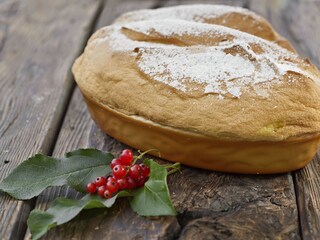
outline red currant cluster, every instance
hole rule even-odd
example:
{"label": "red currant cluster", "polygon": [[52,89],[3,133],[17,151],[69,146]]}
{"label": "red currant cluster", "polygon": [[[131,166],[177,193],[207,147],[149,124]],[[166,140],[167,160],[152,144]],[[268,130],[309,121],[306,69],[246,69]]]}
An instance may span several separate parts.
{"label": "red currant cluster", "polygon": [[150,171],[149,167],[142,163],[140,164],[135,164],[132,150],[126,149],[122,151],[122,152],[119,158],[113,159],[110,165],[112,171],[112,175],[107,177],[108,178],[101,176],[97,177],[95,181],[88,184],[87,187],[87,192],[92,193],[92,194],[97,192],[101,197],[108,198],[112,197],[118,190],[122,190],[127,189],[131,190],[140,187],[144,186],[149,177]]}

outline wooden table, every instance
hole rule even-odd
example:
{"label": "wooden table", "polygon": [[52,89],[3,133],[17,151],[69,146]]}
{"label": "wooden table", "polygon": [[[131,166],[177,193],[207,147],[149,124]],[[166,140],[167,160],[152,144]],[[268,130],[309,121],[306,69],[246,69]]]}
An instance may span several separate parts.
{"label": "wooden table", "polygon": [[[91,147],[119,153],[125,146],[99,130],[89,117],[81,95],[74,83],[70,69],[75,58],[81,53],[90,34],[101,26],[110,24],[119,14],[130,10],[195,3],[197,1],[126,0],[122,1],[84,0],[56,0],[52,1],[30,0],[1,0],[0,5],[0,180],[7,176],[11,170],[25,159],[39,152],[49,155],[62,156],[65,152],[82,147]],[[311,164],[299,171],[285,174],[257,176],[227,174],[184,167],[182,174],[175,174],[169,177],[169,185],[174,203],[179,213],[176,217],[156,217],[148,218],[140,217],[130,210],[127,201],[122,201],[110,210],[95,210],[85,211],[73,221],[50,231],[43,239],[218,239],[320,239],[320,150]],[[310,58],[319,68],[320,64],[320,0],[213,0],[202,3],[221,3],[247,7],[266,17],[281,34],[288,38],[302,55]],[[26,225],[27,216],[33,208],[45,209],[50,201],[57,196],[77,197],[77,195],[71,188],[64,187],[48,189],[37,198],[29,201],[17,201],[0,192],[0,239],[17,239],[30,238]]]}

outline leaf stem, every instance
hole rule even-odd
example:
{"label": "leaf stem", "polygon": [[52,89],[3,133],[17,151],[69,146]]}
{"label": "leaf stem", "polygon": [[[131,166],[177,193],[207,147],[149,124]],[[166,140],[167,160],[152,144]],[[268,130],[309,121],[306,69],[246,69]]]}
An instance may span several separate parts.
{"label": "leaf stem", "polygon": [[[180,163],[175,163],[173,164],[165,167],[167,170],[168,171],[167,174],[168,175],[172,174],[178,171],[181,173],[180,167]],[[171,169],[169,172],[168,169]]]}
{"label": "leaf stem", "polygon": [[181,172],[179,168],[174,168],[176,169],[173,169],[169,171],[168,172],[167,174],[168,176],[174,173],[179,171],[180,172]]}
{"label": "leaf stem", "polygon": [[134,164],[145,155],[150,152],[155,151],[157,151],[159,156],[160,157],[161,157],[160,152],[158,149],[150,149],[144,152],[139,151],[141,150],[137,151],[141,154],[139,156],[135,157],[134,158],[133,164]]}
{"label": "leaf stem", "polygon": [[179,162],[175,162],[177,163],[165,165],[161,165],[163,166],[167,169],[172,168],[179,168],[180,167],[180,163]]}

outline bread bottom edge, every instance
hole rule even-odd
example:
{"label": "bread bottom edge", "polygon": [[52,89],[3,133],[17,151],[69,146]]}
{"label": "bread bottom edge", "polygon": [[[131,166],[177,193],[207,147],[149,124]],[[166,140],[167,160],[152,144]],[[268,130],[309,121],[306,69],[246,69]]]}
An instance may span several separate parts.
{"label": "bread bottom edge", "polygon": [[281,173],[299,169],[308,164],[316,153],[320,142],[320,136],[313,136],[309,138],[300,138],[296,140],[289,140],[273,142],[263,141],[259,142],[239,141],[221,141],[209,137],[159,125],[150,121],[145,121],[139,118],[128,116],[110,108],[97,103],[84,95],[85,100],[92,118],[99,127],[105,132],[116,139],[132,147],[143,151],[151,149],[158,149],[161,153],[161,157],[167,160],[198,168],[232,173],[253,174],[266,174]]}

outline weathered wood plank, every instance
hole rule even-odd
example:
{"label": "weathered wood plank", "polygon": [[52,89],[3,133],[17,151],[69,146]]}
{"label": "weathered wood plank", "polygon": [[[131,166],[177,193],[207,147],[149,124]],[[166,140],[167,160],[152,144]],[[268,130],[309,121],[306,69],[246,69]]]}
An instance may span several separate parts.
{"label": "weathered wood plank", "polygon": [[[43,239],[138,239],[172,239],[180,230],[176,217],[172,217],[168,218],[164,217],[148,218],[140,217],[131,210],[126,201],[123,201],[110,210],[100,210],[86,211],[73,221],[50,231]],[[62,156],[65,152],[82,147],[93,147],[118,154],[125,146],[102,132],[95,125],[89,116],[81,95],[77,88],[71,102],[54,150],[54,156]],[[136,9],[145,8],[151,8],[158,5],[160,1],[137,1],[128,0],[123,2],[115,1],[108,1],[105,5],[96,27],[98,27],[110,24],[117,16],[124,12]],[[64,188],[51,188],[38,197],[36,207],[45,209],[55,196],[80,197],[73,189]],[[26,239],[30,239],[30,234],[27,232]]]}
{"label": "weathered wood plank", "polygon": [[302,233],[303,239],[320,239],[320,182],[320,149],[312,162],[305,168],[295,173],[295,182],[297,199],[300,218],[301,229]]}
{"label": "weathered wood plank", "polygon": [[[319,27],[320,21],[320,1],[302,1],[298,0],[290,1],[255,1],[250,2],[250,7],[266,17],[278,31],[278,32],[286,37],[293,45],[302,56],[308,57],[316,64],[320,67],[320,52],[319,48],[320,42],[320,31]],[[302,239],[320,239],[320,180],[320,152],[318,151],[317,155],[309,165],[301,170],[294,173],[294,180],[296,190],[297,202],[299,211]]]}
{"label": "weathered wood plank", "polygon": [[173,192],[173,200],[179,211],[179,222],[182,228],[181,239],[192,239],[191,236],[196,233],[201,238],[201,236],[213,236],[209,239],[251,239],[299,239],[297,212],[295,202],[292,180],[291,176],[287,174],[266,176],[252,176],[228,174],[224,174],[187,168],[182,171],[181,176],[177,175],[172,176],[169,181],[170,186]]}
{"label": "weathered wood plank", "polygon": [[[93,20],[99,8],[101,0],[74,0],[66,1],[62,0],[50,1],[28,0],[9,0],[0,2],[0,170],[0,181],[15,167],[23,160],[38,152],[50,153],[53,145],[72,89],[74,85],[70,77],[70,66],[83,45],[83,40],[88,33]],[[0,192],[0,239],[19,239],[25,234],[26,224],[26,219],[33,202],[14,201],[4,194]]]}
{"label": "weathered wood plank", "polygon": [[320,50],[319,46],[320,40],[320,32],[319,28],[320,24],[320,1],[314,0],[309,1],[297,0],[291,1],[283,1],[287,3],[282,10],[283,16],[284,14],[284,19],[290,31],[299,45],[301,49],[308,57],[312,59],[315,64],[320,68]]}

